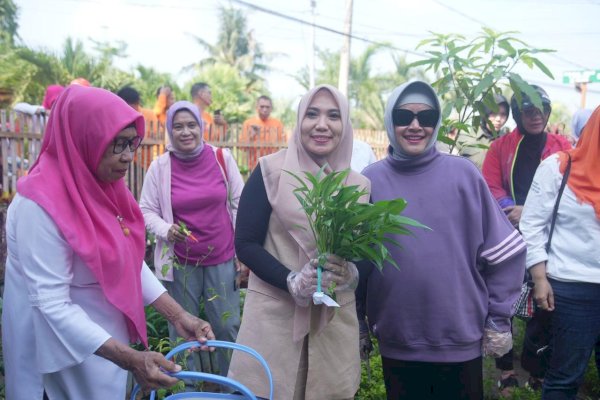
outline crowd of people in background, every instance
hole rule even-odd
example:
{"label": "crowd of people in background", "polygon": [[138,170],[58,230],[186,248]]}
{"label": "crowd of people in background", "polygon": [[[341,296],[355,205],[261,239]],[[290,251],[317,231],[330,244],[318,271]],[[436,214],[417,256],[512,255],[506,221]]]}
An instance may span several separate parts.
{"label": "crowd of people in background", "polygon": [[[165,373],[181,369],[158,353],[132,350],[129,343],[147,344],[144,306],[151,305],[168,320],[170,341],[219,339],[251,346],[265,358],[273,373],[274,399],[353,399],[360,385],[360,357],[367,357],[377,338],[388,399],[484,399],[483,356],[495,357],[500,395],[508,397],[519,385],[542,391],[542,399],[575,399],[594,348],[600,364],[600,110],[579,110],[573,117],[570,139],[549,124],[553,103],[543,87],[532,85],[536,100],[523,91],[508,98],[496,93],[493,103],[482,106],[481,125],[476,132],[447,131],[452,144],[438,142],[443,107],[433,87],[424,81],[410,81],[393,89],[381,117],[390,143],[386,156],[378,161],[369,144],[354,137],[347,98],[331,85],[320,85],[308,91],[299,102],[296,124],[288,136],[281,121],[271,115],[274,103],[267,94],[256,98],[256,115],[242,122],[237,156],[251,172],[244,183],[237,159],[227,147],[232,129],[221,109],[213,110],[211,85],[202,81],[191,85],[190,101],[176,99],[171,86],[158,87],[153,108],[143,108],[137,89],[123,86],[115,95],[80,78],[67,86],[49,85],[41,105],[15,104],[15,112],[48,117],[41,153],[27,176],[19,180],[6,222],[8,249],[2,322],[7,395],[9,399],[124,398],[127,369],[145,389],[170,386],[176,381]],[[366,190],[363,202],[406,198],[405,215],[431,228],[408,235],[391,235],[387,248],[399,269],[388,264],[379,272],[369,260],[346,260],[334,254],[326,255],[322,277],[318,272],[316,242],[294,192],[294,177],[281,171],[328,173],[350,169],[344,184]],[[240,381],[261,399],[269,398],[269,386],[261,371],[245,355],[220,350],[187,355],[184,368],[217,374]],[[166,149],[147,167],[139,203],[127,189],[123,179],[143,138],[163,129]],[[512,338],[515,304],[524,281],[533,281],[537,310],[527,323],[520,363],[530,376],[517,376]],[[334,285],[338,310],[312,301],[316,287]],[[147,232],[154,238],[153,272],[143,260]],[[242,311],[240,305],[240,275],[248,282]],[[516,127],[505,128],[510,115]]]}

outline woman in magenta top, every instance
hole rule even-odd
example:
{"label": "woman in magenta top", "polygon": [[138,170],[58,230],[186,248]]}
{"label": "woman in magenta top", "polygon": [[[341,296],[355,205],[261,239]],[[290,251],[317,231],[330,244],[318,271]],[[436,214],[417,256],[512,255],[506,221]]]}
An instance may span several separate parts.
{"label": "woman in magenta top", "polygon": [[[233,235],[238,202],[243,186],[243,182],[236,163],[230,152],[204,143],[202,136],[203,123],[196,106],[186,101],[179,101],[168,109],[166,125],[170,143],[167,147],[167,152],[152,162],[145,178],[140,203],[147,229],[155,235],[156,243],[154,263],[156,276],[162,280],[169,291],[191,314],[198,315],[203,301],[205,314],[214,324],[215,334],[218,340],[235,341],[240,321],[239,294],[235,286],[236,270],[234,263],[234,250]],[[226,375],[229,363],[225,352],[218,352],[217,363],[211,371]],[[171,340],[176,340],[175,331],[170,327]]]}

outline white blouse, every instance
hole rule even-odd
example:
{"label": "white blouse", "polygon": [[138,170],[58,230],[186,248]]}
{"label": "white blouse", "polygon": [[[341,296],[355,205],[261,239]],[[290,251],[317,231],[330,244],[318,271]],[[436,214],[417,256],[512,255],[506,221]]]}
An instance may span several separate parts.
{"label": "white blouse", "polygon": [[537,170],[525,203],[519,227],[527,244],[527,268],[543,261],[547,261],[546,266],[547,276],[556,280],[577,282],[600,283],[600,221],[595,214],[593,207],[589,204],[581,204],[567,184],[565,188],[560,203],[550,249],[548,254],[545,249],[548,238],[551,221],[552,213],[563,177],[559,170],[558,156],[554,155],[549,157],[541,163]]}
{"label": "white blouse", "polygon": [[[2,332],[7,400],[42,400],[44,386],[50,398],[79,399],[123,399],[125,395],[127,373],[111,362],[93,354],[110,336],[124,343],[129,342],[126,320],[122,313],[108,302],[92,272],[72,250],[49,215],[36,203],[17,194],[9,206],[6,227],[8,247],[2,321]],[[155,301],[165,290],[144,262],[141,272],[143,300],[146,305]]]}

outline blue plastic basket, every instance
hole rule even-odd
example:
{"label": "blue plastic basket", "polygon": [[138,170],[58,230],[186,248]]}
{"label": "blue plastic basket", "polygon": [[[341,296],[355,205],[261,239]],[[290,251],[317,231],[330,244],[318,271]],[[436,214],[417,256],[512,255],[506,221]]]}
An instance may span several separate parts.
{"label": "blue plastic basket", "polygon": [[[216,393],[206,392],[187,392],[172,394],[163,400],[172,400],[185,399],[189,400],[220,399],[246,399],[257,400],[256,396],[244,385],[232,379],[218,375],[201,372],[186,371],[170,374],[170,375],[177,378],[213,382],[233,389],[241,394]],[[273,400],[273,381],[271,372],[266,362],[260,354],[253,349],[236,343],[213,340],[208,340],[205,345],[212,347],[225,348],[242,351],[251,355],[258,360],[263,367],[269,382],[270,392],[269,399]],[[175,355],[192,347],[198,347],[202,345],[196,341],[192,341],[180,345],[171,350],[164,358],[172,359]],[[137,384],[132,391],[130,399],[134,400],[141,387]],[[150,394],[150,400],[155,400],[156,393],[153,390]]]}

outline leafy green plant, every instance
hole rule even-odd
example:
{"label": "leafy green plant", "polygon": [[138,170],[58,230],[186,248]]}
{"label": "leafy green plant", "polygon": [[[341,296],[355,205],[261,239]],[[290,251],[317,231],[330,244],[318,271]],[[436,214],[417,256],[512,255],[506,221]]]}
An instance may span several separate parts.
{"label": "leafy green plant", "polygon": [[410,235],[409,227],[429,228],[414,220],[400,215],[408,203],[402,198],[385,201],[380,201],[373,204],[361,202],[361,199],[368,195],[367,191],[355,185],[345,186],[344,183],[351,170],[337,171],[325,174],[325,164],[316,175],[304,171],[306,181],[294,173],[285,171],[297,180],[298,184],[294,192],[308,218],[310,228],[315,238],[319,257],[329,254],[335,254],[347,260],[368,260],[374,263],[379,270],[383,269],[384,262],[388,262],[398,268],[397,264],[392,258],[386,246],[387,243],[400,246],[389,234]]}
{"label": "leafy green plant", "polygon": [[[481,34],[471,41],[459,34],[451,34],[432,33],[432,37],[421,41],[417,48],[425,48],[429,58],[412,63],[411,67],[422,66],[442,77],[431,84],[444,101],[444,106],[442,111],[443,123],[438,139],[452,146],[457,143],[461,132],[477,132],[485,115],[484,106],[496,111],[498,107],[493,98],[494,94],[501,94],[503,89],[509,86],[515,94],[519,103],[521,102],[521,93],[526,93],[537,107],[542,108],[541,99],[535,90],[514,71],[517,66],[524,65],[532,69],[536,68],[554,80],[552,73],[536,56],[539,54],[552,52],[554,50],[533,48],[514,36],[515,32],[500,32],[484,27]],[[445,134],[455,127],[458,131],[455,139],[450,139]],[[449,119],[453,109],[457,113],[457,118]]]}
{"label": "leafy green plant", "polygon": [[355,397],[356,400],[365,400],[386,399],[386,393],[382,368],[382,363],[377,340],[373,337],[373,352],[371,352],[369,359],[369,368],[365,361],[361,361],[361,381],[359,389]]}

